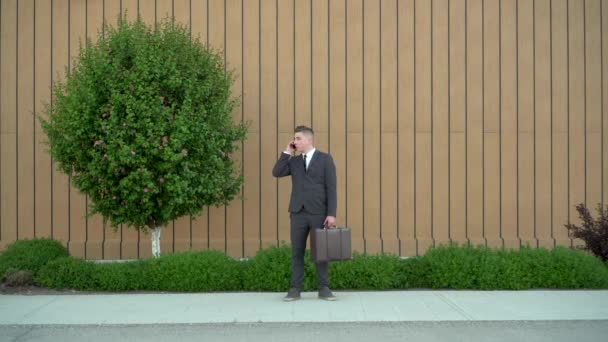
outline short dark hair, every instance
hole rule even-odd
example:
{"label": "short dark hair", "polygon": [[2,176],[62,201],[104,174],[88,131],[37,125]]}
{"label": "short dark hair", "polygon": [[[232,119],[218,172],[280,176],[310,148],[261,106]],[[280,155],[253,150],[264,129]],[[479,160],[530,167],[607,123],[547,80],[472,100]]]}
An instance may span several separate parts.
{"label": "short dark hair", "polygon": [[312,128],[306,126],[300,125],[301,126],[297,126],[294,130],[294,133],[303,132],[301,133],[308,134],[314,136],[314,132]]}

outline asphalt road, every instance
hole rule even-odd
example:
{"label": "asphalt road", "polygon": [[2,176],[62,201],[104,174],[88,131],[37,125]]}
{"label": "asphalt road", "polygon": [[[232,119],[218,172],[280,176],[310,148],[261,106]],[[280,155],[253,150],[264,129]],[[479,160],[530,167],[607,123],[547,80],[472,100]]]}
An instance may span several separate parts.
{"label": "asphalt road", "polygon": [[20,326],[0,325],[0,341],[20,342],[57,341],[67,342],[76,341],[110,341],[114,342],[125,341],[211,341],[226,342],[257,341],[272,342],[276,341],[305,342],[344,341],[352,342],[367,341],[387,342],[396,341],[467,341],[509,342],[516,341],[547,341],[556,342],[563,341],[590,342],[605,341],[608,334],[608,320],[597,321],[459,321],[443,322],[345,323],[271,323],[249,324],[193,324],[165,325],[70,325]]}

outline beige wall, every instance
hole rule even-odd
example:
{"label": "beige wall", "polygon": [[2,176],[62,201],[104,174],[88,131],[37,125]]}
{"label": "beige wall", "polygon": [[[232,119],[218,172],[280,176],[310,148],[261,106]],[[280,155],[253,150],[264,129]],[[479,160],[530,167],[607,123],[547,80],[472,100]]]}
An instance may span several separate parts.
{"label": "beige wall", "polygon": [[32,114],[50,100],[50,83],[62,79],[71,59],[77,55],[79,40],[99,30],[104,19],[113,23],[122,10],[132,18],[138,12],[149,24],[169,13],[214,47],[224,49],[227,63],[239,73],[234,92],[243,94],[242,103],[234,118],[252,121],[248,139],[236,157],[243,162],[245,181],[242,199],[222,208],[211,208],[197,219],[180,218],[162,232],[163,252],[210,248],[224,250],[232,256],[251,256],[261,247],[289,240],[287,205],[291,180],[272,178],[270,169],[298,123],[314,126],[318,148],[332,153],[338,170],[338,224],[352,227],[355,250],[416,255],[434,244],[453,241],[513,247],[528,243],[534,246],[571,245],[563,223],[578,220],[573,206],[582,201],[592,207],[608,198],[608,100],[608,3],[597,0],[430,0],[173,0],[53,0],[1,0],[0,248],[16,239],[49,236],[65,242],[73,255],[97,259],[133,258],[150,256],[149,237],[129,229],[105,230],[101,217],[86,218],[86,198],[68,185],[68,177],[56,171],[41,142],[45,139]]}

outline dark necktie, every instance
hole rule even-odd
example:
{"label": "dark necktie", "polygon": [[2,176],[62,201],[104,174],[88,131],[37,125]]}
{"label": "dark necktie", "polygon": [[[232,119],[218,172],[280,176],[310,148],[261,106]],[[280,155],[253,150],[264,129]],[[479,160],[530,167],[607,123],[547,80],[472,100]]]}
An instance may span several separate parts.
{"label": "dark necktie", "polygon": [[305,153],[303,156],[303,157],[305,169],[307,172],[307,168],[306,159],[307,157]]}

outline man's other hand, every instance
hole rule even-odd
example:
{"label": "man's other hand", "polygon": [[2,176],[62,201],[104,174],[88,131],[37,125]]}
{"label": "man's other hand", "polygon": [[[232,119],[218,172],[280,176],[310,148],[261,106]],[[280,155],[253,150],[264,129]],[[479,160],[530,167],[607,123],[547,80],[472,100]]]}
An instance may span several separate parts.
{"label": "man's other hand", "polygon": [[334,228],[336,225],[336,218],[333,216],[327,216],[324,222],[324,226],[330,228]]}

